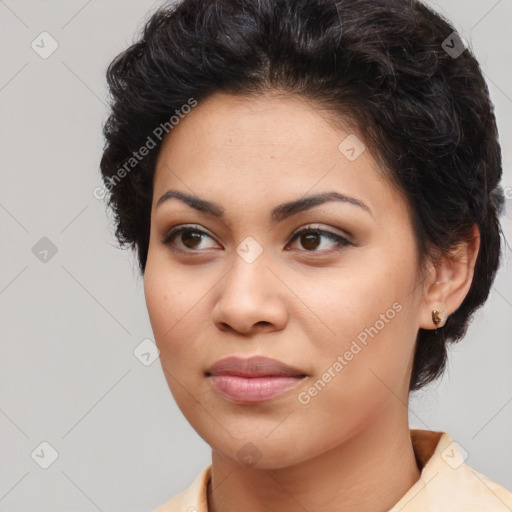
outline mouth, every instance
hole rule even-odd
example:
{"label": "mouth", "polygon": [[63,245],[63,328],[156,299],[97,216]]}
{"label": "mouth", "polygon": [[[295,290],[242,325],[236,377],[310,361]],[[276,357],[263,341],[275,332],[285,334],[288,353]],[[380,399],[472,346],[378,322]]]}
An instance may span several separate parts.
{"label": "mouth", "polygon": [[270,400],[297,386],[308,375],[302,371],[277,360],[259,356],[255,356],[247,359],[236,357],[229,357],[218,361],[206,371],[205,375],[212,385],[215,391],[225,398],[236,403],[256,403]]}

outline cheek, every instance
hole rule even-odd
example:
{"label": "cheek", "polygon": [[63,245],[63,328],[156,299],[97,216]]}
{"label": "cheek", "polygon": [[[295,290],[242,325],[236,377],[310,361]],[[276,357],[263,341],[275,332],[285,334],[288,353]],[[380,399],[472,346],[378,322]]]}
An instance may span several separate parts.
{"label": "cheek", "polygon": [[196,400],[201,398],[197,389],[198,377],[204,369],[197,363],[204,359],[204,347],[199,346],[197,341],[202,327],[199,317],[202,305],[200,296],[196,297],[196,293],[179,278],[179,274],[167,270],[164,265],[156,266],[153,261],[146,268],[144,284],[144,290],[148,312],[156,344],[160,352],[160,361],[165,378],[176,403],[186,418],[190,420],[195,417],[197,405]]}
{"label": "cheek", "polygon": [[[330,369],[337,375],[329,386],[333,388],[332,399],[351,402],[351,397],[360,396],[363,401],[374,403],[382,400],[381,392],[386,396],[392,395],[386,385],[398,394],[402,393],[407,382],[407,371],[413,352],[417,329],[415,318],[416,299],[415,288],[416,270],[413,257],[408,258],[391,253],[385,256],[381,252],[381,258],[372,258],[350,267],[350,272],[341,269],[330,275],[329,283],[317,280],[315,288],[310,286],[310,280],[305,279],[301,283],[305,303],[310,304],[313,311],[317,312],[325,328],[322,336],[310,334],[310,338],[315,345],[312,349],[319,357],[317,368],[321,375]],[[342,356],[341,364],[337,357]],[[326,392],[324,399],[328,399]]]}
{"label": "cheek", "polygon": [[190,287],[190,283],[186,283],[179,272],[174,272],[163,263],[159,266],[156,261],[148,259],[144,281],[144,291],[147,309],[156,342],[162,354],[165,355],[172,351],[173,355],[182,351],[186,341],[186,333],[189,340],[193,340],[193,334],[192,330],[195,310],[199,305],[194,306],[198,301]]}

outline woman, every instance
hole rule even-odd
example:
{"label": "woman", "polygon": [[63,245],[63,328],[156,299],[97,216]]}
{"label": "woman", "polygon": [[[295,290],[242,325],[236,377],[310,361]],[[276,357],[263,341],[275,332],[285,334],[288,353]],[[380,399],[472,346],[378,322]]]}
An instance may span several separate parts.
{"label": "woman", "polygon": [[446,345],[462,339],[472,313],[486,301],[500,260],[501,158],[493,109],[478,63],[450,24],[416,0],[186,0],[160,9],[148,20],[141,39],[112,61],[107,74],[113,110],[105,126],[106,145],[100,167],[116,219],[118,240],[137,249],[150,319],[167,383],[183,415],[212,449],[212,462],[187,489],[158,508],[158,512],[183,511],[231,512],[235,510],[382,511],[511,511],[512,493],[465,464],[465,453],[447,433],[408,429],[408,394],[439,378],[446,364]]}

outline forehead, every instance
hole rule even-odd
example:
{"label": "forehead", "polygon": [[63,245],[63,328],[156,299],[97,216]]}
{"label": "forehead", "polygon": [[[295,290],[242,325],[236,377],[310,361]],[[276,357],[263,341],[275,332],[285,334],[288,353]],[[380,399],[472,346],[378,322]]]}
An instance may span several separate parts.
{"label": "forehead", "polygon": [[[334,125],[332,113],[300,97],[277,93],[258,96],[235,95],[216,93],[197,105],[175,125],[165,139],[158,158],[156,170],[154,202],[170,188],[183,190],[203,198],[218,198],[220,202],[237,203],[266,202],[270,205],[306,195],[310,191],[315,193],[332,190],[355,197],[366,198],[365,202],[371,204],[382,199],[382,208],[396,205],[398,192],[376,163],[348,123],[344,126],[339,120]],[[362,154],[350,160],[341,150],[346,139],[356,143],[355,150]]]}

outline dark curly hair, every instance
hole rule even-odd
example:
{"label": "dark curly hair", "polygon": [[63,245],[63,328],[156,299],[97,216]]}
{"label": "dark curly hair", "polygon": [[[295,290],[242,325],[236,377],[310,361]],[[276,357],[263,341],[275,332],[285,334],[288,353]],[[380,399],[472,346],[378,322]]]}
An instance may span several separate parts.
{"label": "dark curly hair", "polygon": [[[500,261],[500,216],[504,201],[501,179],[501,154],[493,106],[480,68],[469,48],[464,49],[451,23],[417,0],[188,0],[162,6],[147,20],[140,39],[116,57],[106,71],[111,97],[111,113],[103,129],[106,140],[100,168],[117,227],[116,236],[120,244],[137,249],[140,272],[144,274],[148,250],[155,164],[163,137],[155,137],[160,125],[170,132],[169,119],[192,100],[198,102],[216,92],[255,95],[278,89],[313,101],[356,126],[370,152],[397,186],[405,193],[410,205],[422,269],[425,261],[450,253],[462,241],[470,239],[474,223],[479,227],[481,240],[471,288],[459,308],[450,315],[444,327],[435,331],[420,329],[417,338],[409,390],[414,391],[441,376],[447,361],[446,343],[458,341],[465,335],[471,315],[486,301]],[[136,152],[151,140],[154,147],[141,159]],[[459,55],[446,51],[457,46]]]}

